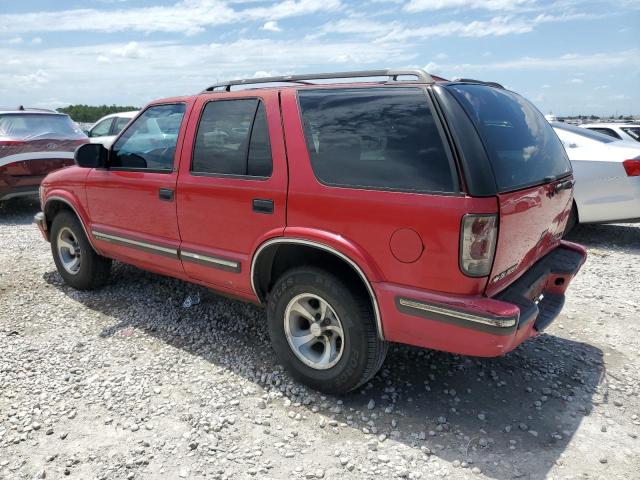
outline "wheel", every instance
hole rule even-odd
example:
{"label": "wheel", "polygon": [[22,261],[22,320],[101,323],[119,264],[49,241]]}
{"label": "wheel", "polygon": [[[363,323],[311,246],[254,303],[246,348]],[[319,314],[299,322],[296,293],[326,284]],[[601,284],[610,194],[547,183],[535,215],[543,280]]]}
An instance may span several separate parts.
{"label": "wheel", "polygon": [[577,224],[578,222],[578,213],[576,205],[574,201],[572,207],[563,235],[564,236],[565,236],[569,234]]}
{"label": "wheel", "polygon": [[70,212],[62,211],[54,217],[50,233],[52,253],[58,272],[67,284],[77,289],[84,290],[91,290],[101,287],[108,281],[111,265],[111,260],[97,254],[93,249],[86,236],[78,218]]}
{"label": "wheel", "polygon": [[313,267],[302,267],[287,271],[278,279],[269,295],[267,309],[270,335],[273,347],[280,361],[296,379],[319,391],[332,394],[346,393],[357,388],[374,376],[383,363],[387,350],[387,343],[379,339],[376,331],[375,320],[370,300],[367,295],[344,284],[341,279],[321,269]]}

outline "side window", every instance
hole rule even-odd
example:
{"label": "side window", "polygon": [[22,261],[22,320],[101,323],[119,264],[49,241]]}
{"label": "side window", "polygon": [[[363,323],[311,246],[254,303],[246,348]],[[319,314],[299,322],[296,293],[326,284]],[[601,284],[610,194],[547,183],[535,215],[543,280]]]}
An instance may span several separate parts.
{"label": "side window", "polygon": [[110,168],[145,169],[164,172],[172,171],[178,134],[186,106],[182,104],[169,104],[149,107],[130,126],[114,145],[110,157]]}
{"label": "side window", "polygon": [[199,124],[194,147],[191,171],[196,173],[265,177],[271,176],[272,163],[265,109],[263,103],[256,99],[240,99],[238,100],[228,100],[212,101],[206,104]]}
{"label": "side window", "polygon": [[415,88],[376,88],[364,89],[303,90],[298,93],[306,141],[315,175],[322,182],[328,185],[406,191],[451,192],[456,188],[452,168],[423,90]]}
{"label": "side window", "polygon": [[91,129],[89,136],[92,137],[97,137],[110,135],[109,134],[113,118],[108,118],[99,123]]}
{"label": "side window", "polygon": [[129,122],[132,118],[120,117],[116,117],[115,120],[113,128],[113,135],[116,135],[120,133]]}
{"label": "side window", "polygon": [[590,129],[595,131],[609,136],[617,139],[621,139],[621,138],[614,130],[607,128],[597,128],[593,127],[595,128],[590,128]]}

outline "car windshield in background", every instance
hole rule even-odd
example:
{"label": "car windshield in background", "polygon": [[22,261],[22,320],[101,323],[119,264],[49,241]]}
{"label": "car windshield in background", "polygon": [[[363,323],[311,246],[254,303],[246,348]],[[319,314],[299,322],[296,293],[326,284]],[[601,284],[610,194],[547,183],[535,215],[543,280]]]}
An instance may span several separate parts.
{"label": "car windshield in background", "polygon": [[33,140],[41,138],[55,138],[76,139],[85,138],[85,134],[80,130],[68,116],[57,114],[48,114],[34,113],[16,114],[13,113],[9,114],[0,115],[0,136],[20,140]]}
{"label": "car windshield in background", "polygon": [[519,189],[543,183],[549,178],[559,178],[570,172],[571,167],[563,146],[551,126],[540,112],[529,102],[522,97],[509,91],[482,85],[464,84],[454,84],[447,87],[455,96],[475,124],[482,138],[491,163],[499,190],[503,192]]}
{"label": "car windshield in background", "polygon": [[632,127],[621,127],[621,131],[622,130],[629,135],[635,140],[640,142],[640,126],[636,126]]}
{"label": "car windshield in background", "polygon": [[560,122],[553,122],[552,124],[553,128],[555,128],[573,133],[588,139],[602,143],[610,143],[620,140],[615,138],[614,138],[609,135],[597,132],[589,129],[583,128],[578,127],[573,125]]}

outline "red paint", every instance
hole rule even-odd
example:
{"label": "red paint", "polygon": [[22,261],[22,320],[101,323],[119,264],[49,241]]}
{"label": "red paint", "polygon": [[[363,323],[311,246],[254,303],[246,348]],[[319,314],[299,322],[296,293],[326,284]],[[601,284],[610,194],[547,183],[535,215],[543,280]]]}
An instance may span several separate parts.
{"label": "red paint", "polygon": [[390,241],[390,249],[394,257],[398,260],[404,263],[412,263],[418,260],[424,249],[424,246],[418,233],[411,229],[407,228],[403,228],[395,231],[392,235]]}
{"label": "red paint", "polygon": [[[502,355],[536,333],[532,323],[510,335],[497,335],[428,318],[420,318],[400,312],[395,303],[400,296],[473,313],[509,318],[519,313],[518,306],[491,298],[525,272],[537,260],[561,244],[559,236],[566,222],[572,198],[570,189],[555,193],[553,184],[478,199],[463,193],[456,195],[437,195],[331,187],[318,182],[310,165],[296,95],[297,87],[211,93],[163,100],[153,104],[183,102],[188,104],[178,137],[173,172],[168,174],[71,168],[49,175],[44,182],[45,199],[60,196],[73,205],[88,231],[94,229],[135,240],[238,262],[239,273],[129,248],[89,237],[100,253],[149,270],[207,286],[244,300],[258,301],[251,289],[251,260],[265,241],[283,236],[323,244],[349,258],[361,270],[371,284],[378,304],[386,340],[470,355],[489,356]],[[190,171],[193,142],[201,112],[208,101],[260,97],[266,108],[273,162],[273,176],[264,180],[223,176],[193,176]],[[490,277],[473,278],[465,275],[459,269],[460,224],[464,214],[498,214],[499,230],[494,264]],[[272,215],[259,214],[252,210],[252,199],[272,199],[275,207]],[[557,285],[558,275],[549,275],[542,289],[562,294],[572,278],[564,278],[562,285]],[[157,197],[160,187],[175,190],[175,201],[165,202]],[[488,285],[489,279],[517,264],[512,275]],[[565,244],[584,255],[581,247]]]}

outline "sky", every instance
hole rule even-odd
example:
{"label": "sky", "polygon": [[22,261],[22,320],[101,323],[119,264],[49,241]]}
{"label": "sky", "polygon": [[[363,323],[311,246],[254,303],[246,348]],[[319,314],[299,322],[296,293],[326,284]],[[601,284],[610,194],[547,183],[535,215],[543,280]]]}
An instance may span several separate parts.
{"label": "sky", "polygon": [[216,81],[260,76],[403,67],[420,68],[447,78],[462,77],[496,81],[532,100],[541,111],[558,115],[599,114],[640,114],[640,0],[354,0],[21,0],[0,0],[0,105],[55,108],[72,104],[112,104],[142,106],[153,99],[197,93]]}

